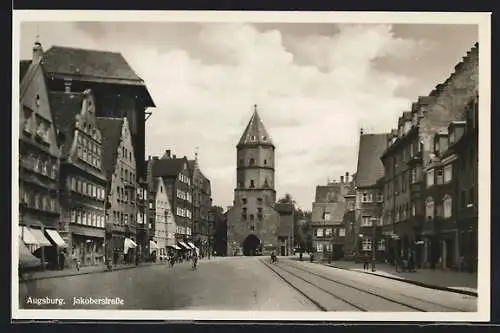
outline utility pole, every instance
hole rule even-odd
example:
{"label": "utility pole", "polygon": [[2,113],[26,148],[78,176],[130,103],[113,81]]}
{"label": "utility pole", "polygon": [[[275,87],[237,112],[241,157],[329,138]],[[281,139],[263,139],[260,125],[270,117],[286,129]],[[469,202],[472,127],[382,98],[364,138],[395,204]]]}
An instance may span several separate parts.
{"label": "utility pole", "polygon": [[377,244],[376,233],[377,224],[377,220],[375,219],[376,220],[372,220],[373,225],[372,228],[372,271],[373,273],[376,269],[376,253],[377,249],[376,248]]}

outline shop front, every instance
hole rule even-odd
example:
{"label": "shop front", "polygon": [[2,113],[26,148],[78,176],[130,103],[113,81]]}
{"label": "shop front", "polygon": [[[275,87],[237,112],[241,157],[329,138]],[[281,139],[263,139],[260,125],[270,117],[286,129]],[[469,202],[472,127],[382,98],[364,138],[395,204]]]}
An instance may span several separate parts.
{"label": "shop front", "polygon": [[87,227],[76,225],[70,225],[71,243],[69,247],[70,251],[68,260],[70,265],[74,266],[78,260],[81,266],[88,266],[103,265],[105,258],[105,229]]}

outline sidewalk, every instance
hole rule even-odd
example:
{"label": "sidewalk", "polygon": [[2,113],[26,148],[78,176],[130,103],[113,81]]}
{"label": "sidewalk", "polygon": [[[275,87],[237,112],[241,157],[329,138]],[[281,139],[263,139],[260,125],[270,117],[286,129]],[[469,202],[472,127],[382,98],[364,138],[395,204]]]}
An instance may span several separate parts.
{"label": "sidewalk", "polygon": [[[98,266],[91,266],[81,267],[79,271],[76,270],[76,268],[67,268],[63,270],[51,270],[30,272],[24,274],[24,279],[20,279],[19,282],[24,282],[54,278],[81,275],[89,274],[102,273],[108,272],[104,265],[100,265]],[[165,262],[147,263],[142,262],[137,267],[134,262],[134,264],[122,264],[113,266],[113,271],[129,269],[135,268],[148,267],[154,265],[167,265]]]}
{"label": "sidewalk", "polygon": [[419,269],[415,272],[397,272],[394,266],[382,263],[377,263],[375,272],[371,272],[371,264],[369,270],[363,270],[363,264],[346,261],[332,261],[331,264],[323,263],[326,265],[337,268],[361,272],[367,274],[375,275],[391,279],[409,283],[433,289],[450,291],[477,297],[477,274],[461,272],[444,271],[439,269],[434,270],[428,269]]}

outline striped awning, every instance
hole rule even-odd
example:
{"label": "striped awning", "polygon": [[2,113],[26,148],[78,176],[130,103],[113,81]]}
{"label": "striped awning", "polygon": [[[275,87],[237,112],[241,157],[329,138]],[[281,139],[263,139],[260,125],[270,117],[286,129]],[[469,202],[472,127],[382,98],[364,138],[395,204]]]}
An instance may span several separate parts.
{"label": "striped awning", "polygon": [[169,245],[169,247],[171,247],[177,250],[181,250],[181,248],[179,246],[175,245]]}
{"label": "striped awning", "polygon": [[192,242],[188,242],[188,244],[192,249],[196,249],[196,247]]}
{"label": "striped awning", "polygon": [[28,245],[35,244],[41,246],[52,246],[51,242],[45,237],[41,229],[37,229],[33,228],[25,227],[24,233],[27,229],[31,234],[33,236],[34,240],[33,239],[29,240],[32,242],[24,242]]}
{"label": "striped awning", "polygon": [[181,241],[178,241],[178,243],[186,249],[190,250],[192,248],[189,246],[185,243]]}
{"label": "striped awning", "polygon": [[56,230],[48,229],[46,229],[46,231],[49,236],[52,240],[58,247],[65,248],[67,247],[67,245],[60,235]]}
{"label": "striped awning", "polygon": [[27,247],[21,239],[19,239],[19,267],[24,268],[35,268],[41,266],[41,260],[35,257]]}
{"label": "striped awning", "polygon": [[30,245],[36,245],[38,244],[37,240],[30,230],[31,229],[26,226],[20,226],[19,229],[19,236],[22,241],[24,241],[25,244]]}

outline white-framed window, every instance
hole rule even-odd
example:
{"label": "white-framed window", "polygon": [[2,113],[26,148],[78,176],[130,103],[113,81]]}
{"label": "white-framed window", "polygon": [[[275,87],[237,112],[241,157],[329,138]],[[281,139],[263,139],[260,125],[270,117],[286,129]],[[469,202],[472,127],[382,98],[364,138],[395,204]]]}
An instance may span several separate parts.
{"label": "white-framed window", "polygon": [[371,227],[372,225],[372,217],[370,216],[362,216],[361,221],[361,226],[364,227]]}
{"label": "white-framed window", "polygon": [[319,237],[323,237],[323,230],[322,228],[318,228],[317,230],[316,228],[316,236]]}
{"label": "white-framed window", "polygon": [[417,182],[417,172],[416,168],[412,168],[411,171],[411,182],[412,184]]}
{"label": "white-framed window", "polygon": [[434,169],[430,169],[432,170],[427,171],[426,177],[427,181],[426,180],[427,186],[428,187],[434,185]]}
{"label": "white-framed window", "polygon": [[449,164],[444,167],[444,182],[447,183],[451,181],[453,176],[453,165],[451,164]]}
{"label": "white-framed window", "polygon": [[448,218],[452,216],[452,197],[448,195],[445,195],[443,199],[443,214],[444,218]]}
{"label": "white-framed window", "polygon": [[383,193],[381,192],[377,192],[377,202],[383,202]]}
{"label": "white-framed window", "polygon": [[438,169],[437,171],[436,169],[436,185],[440,185],[443,184],[443,171],[442,169]]}
{"label": "white-framed window", "polygon": [[372,193],[367,192],[363,192],[362,195],[362,202],[366,203],[367,202],[372,202]]}
{"label": "white-framed window", "polygon": [[346,233],[345,228],[340,228],[339,227],[338,232],[339,237],[345,237]]}
{"label": "white-framed window", "polygon": [[412,216],[416,216],[416,203],[412,203]]}
{"label": "white-framed window", "polygon": [[75,210],[71,210],[70,221],[72,223],[77,223],[77,212]]}
{"label": "white-framed window", "polygon": [[177,206],[176,213],[178,216],[182,216],[182,209],[178,207]]}
{"label": "white-framed window", "polygon": [[426,217],[431,219],[434,218],[434,201],[432,197],[428,197],[426,200]]}
{"label": "white-framed window", "polygon": [[386,247],[385,246],[385,240],[383,239],[381,239],[377,241],[377,247],[378,251],[385,251]]}
{"label": "white-framed window", "polygon": [[362,247],[362,250],[365,251],[371,251],[372,249],[372,243],[371,239],[363,239],[361,243]]}
{"label": "white-framed window", "polygon": [[332,235],[332,228],[327,228],[325,231],[325,236],[327,237],[331,237]]}
{"label": "white-framed window", "polygon": [[329,221],[330,219],[330,212],[325,212],[324,214],[324,218],[322,218],[326,221]]}
{"label": "white-framed window", "polygon": [[317,252],[318,252],[322,253],[323,251],[323,245],[321,243],[317,243],[316,246]]}

